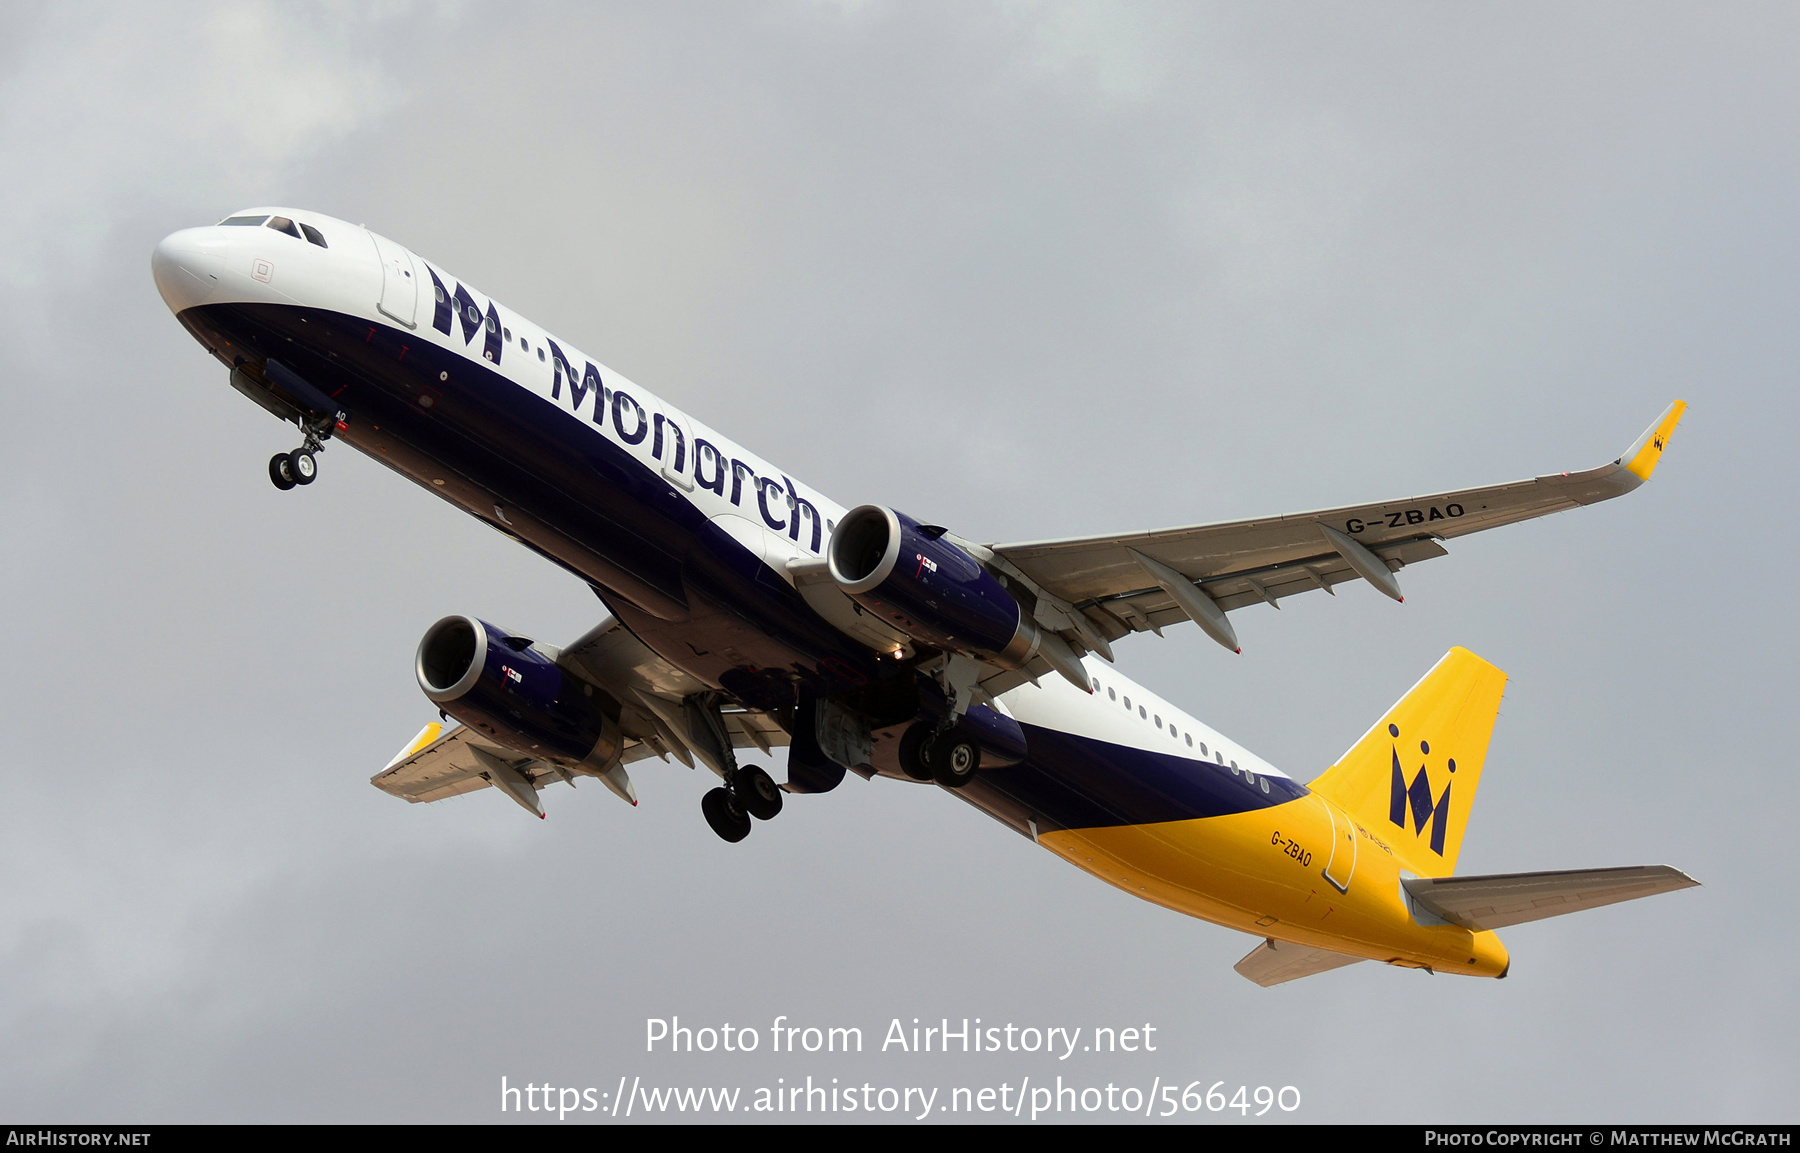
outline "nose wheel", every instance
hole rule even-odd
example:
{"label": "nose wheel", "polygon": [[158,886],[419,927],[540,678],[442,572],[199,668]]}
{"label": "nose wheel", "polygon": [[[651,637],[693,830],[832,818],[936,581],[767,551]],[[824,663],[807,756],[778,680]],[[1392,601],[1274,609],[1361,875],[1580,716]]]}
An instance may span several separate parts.
{"label": "nose wheel", "polygon": [[288,453],[279,453],[272,457],[269,463],[269,472],[271,480],[278,489],[285,490],[312,483],[317,477],[317,464],[314,454],[304,447]]}
{"label": "nose wheel", "polygon": [[764,821],[772,819],[782,810],[783,792],[762,768],[755,766],[737,768],[726,785],[710,790],[702,798],[702,812],[708,824],[721,839],[734,844],[742,840],[751,832],[753,818]]}
{"label": "nose wheel", "polygon": [[278,453],[269,460],[269,473],[272,483],[279,489],[286,490],[312,483],[318,476],[317,455],[323,452],[325,439],[330,436],[330,425],[326,423],[302,424],[305,440],[302,446],[286,453]]}

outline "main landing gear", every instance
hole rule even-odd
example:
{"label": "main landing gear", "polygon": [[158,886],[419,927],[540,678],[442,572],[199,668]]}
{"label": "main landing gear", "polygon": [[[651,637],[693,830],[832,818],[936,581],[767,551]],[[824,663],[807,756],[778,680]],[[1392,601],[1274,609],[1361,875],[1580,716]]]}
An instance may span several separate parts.
{"label": "main landing gear", "polygon": [[766,821],[778,815],[782,808],[783,792],[763,769],[755,765],[736,768],[725,785],[711,790],[704,795],[701,807],[707,823],[721,839],[733,843],[743,840],[750,832],[753,818]]}
{"label": "main landing gear", "polygon": [[902,738],[898,750],[900,764],[907,775],[918,781],[934,781],[948,788],[960,788],[972,781],[980,769],[980,748],[971,738],[953,729],[940,732],[932,725],[920,721],[910,727]]}

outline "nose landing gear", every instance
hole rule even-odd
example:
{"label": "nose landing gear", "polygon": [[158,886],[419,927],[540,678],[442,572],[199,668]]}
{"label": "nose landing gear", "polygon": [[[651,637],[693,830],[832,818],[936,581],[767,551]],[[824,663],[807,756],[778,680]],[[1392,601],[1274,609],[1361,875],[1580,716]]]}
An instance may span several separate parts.
{"label": "nose landing gear", "polygon": [[270,479],[278,489],[287,490],[299,485],[311,484],[317,475],[317,465],[313,452],[304,447],[288,453],[279,453],[272,457],[269,463]]}
{"label": "nose landing gear", "polygon": [[318,471],[316,456],[324,451],[324,442],[329,438],[334,422],[346,419],[340,412],[334,420],[322,420],[301,426],[305,438],[302,446],[287,453],[278,453],[269,460],[269,476],[275,487],[284,491],[298,486],[311,484],[317,477]]}

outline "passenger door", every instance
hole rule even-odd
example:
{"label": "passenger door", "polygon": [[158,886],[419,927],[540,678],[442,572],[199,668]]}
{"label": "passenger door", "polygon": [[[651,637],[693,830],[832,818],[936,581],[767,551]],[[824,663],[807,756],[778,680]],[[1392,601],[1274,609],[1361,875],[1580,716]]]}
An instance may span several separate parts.
{"label": "passenger door", "polygon": [[660,459],[662,476],[685,492],[692,492],[695,487],[694,444],[685,421],[673,414],[658,414],[653,418],[654,430],[652,452]]}
{"label": "passenger door", "polygon": [[403,246],[369,231],[382,267],[382,290],[378,305],[379,311],[410,329],[416,327],[415,321],[418,293],[418,278],[411,254]]}

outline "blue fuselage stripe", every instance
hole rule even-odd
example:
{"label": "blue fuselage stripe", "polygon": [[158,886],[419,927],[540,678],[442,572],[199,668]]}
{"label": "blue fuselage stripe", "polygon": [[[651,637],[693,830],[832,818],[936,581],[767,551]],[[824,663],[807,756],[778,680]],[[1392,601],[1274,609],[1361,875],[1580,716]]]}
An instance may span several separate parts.
{"label": "blue fuselage stripe", "polygon": [[[711,684],[732,667],[817,670],[828,657],[872,680],[878,672],[870,652],[823,621],[787,582],[711,521],[664,478],[603,432],[489,367],[412,334],[340,314],[277,304],[204,305],[182,315],[210,347],[232,346],[279,358],[326,391],[352,418],[339,438],[425,485],[444,478],[437,491],[594,584],[612,610],[654,649]],[[502,505],[510,525],[489,505]]]}
{"label": "blue fuselage stripe", "polygon": [[[619,618],[664,658],[716,686],[743,670],[798,671],[824,689],[840,674],[876,680],[883,672],[875,655],[822,620],[787,582],[715,524],[658,473],[605,433],[487,366],[417,335],[343,314],[291,306],[234,303],[191,308],[181,319],[215,354],[227,347],[279,359],[331,397],[351,418],[338,438],[447,497],[592,584]],[[1026,724],[1028,756],[1016,766],[986,768],[958,795],[1021,831],[1142,824],[1230,814],[1280,804],[1306,794],[1304,787],[1283,777],[1258,777],[1206,762]]]}
{"label": "blue fuselage stripe", "polygon": [[1039,831],[1144,824],[1226,815],[1279,805],[1306,795],[1306,788],[1286,777],[1257,776],[1212,763],[1095,739],[1034,725],[1024,725],[1029,754],[1018,766],[986,769],[959,792],[972,803],[1021,828],[1033,822]]}

